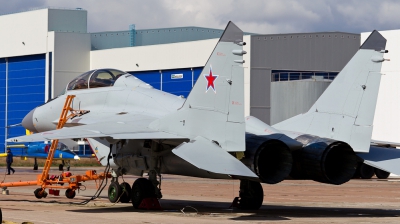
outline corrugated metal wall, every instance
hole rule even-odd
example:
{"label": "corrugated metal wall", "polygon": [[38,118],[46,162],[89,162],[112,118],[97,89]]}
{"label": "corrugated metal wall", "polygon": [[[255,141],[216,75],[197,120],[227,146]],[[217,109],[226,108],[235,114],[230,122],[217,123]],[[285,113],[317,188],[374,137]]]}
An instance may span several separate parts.
{"label": "corrugated metal wall", "polygon": [[[137,30],[133,33],[135,40],[135,46],[142,46],[162,44],[175,43],[181,42],[203,40],[208,39],[219,38],[222,34],[224,30],[206,28],[198,27],[180,27],[176,28],[148,29],[141,30]],[[131,34],[129,29],[124,31],[104,32],[91,33],[92,50],[99,50],[115,48],[127,47],[131,47]]]}
{"label": "corrugated metal wall", "polygon": [[6,106],[5,102],[6,90],[6,59],[4,58],[0,58],[0,152],[4,152],[5,128],[6,124],[5,119],[5,110]]}
{"label": "corrugated metal wall", "polygon": [[178,69],[150,71],[136,72],[129,72],[138,78],[147,83],[151,85],[155,88],[175,95],[187,97],[200,74],[203,68],[186,68],[184,69]]}
{"label": "corrugated metal wall", "polygon": [[270,124],[272,125],[299,114],[307,112],[309,109],[319,97],[324,92],[331,82],[331,80],[304,80],[300,81],[272,82],[270,86],[271,90],[271,101]]}
{"label": "corrugated metal wall", "polygon": [[[329,72],[335,74],[341,70],[358,50],[360,41],[360,35],[356,34],[337,32],[323,32],[321,33],[284,34],[268,35],[255,35],[251,36],[250,65],[250,114],[269,124],[273,124],[297,114],[304,112],[304,102],[310,106],[319,96],[323,92],[316,91],[312,98],[295,101],[288,99],[283,100],[280,95],[287,92],[296,93],[291,88],[297,88],[301,97],[307,90],[300,88],[301,84],[295,87],[290,85],[280,85],[280,90],[271,88],[271,72],[278,70],[281,73],[285,71],[296,72]],[[319,89],[314,83],[304,88]]]}
{"label": "corrugated metal wall", "polygon": [[[4,148],[4,142],[6,131],[6,126],[19,124],[27,113],[35,107],[44,103],[45,97],[45,69],[46,63],[45,54],[41,54],[35,55],[8,58],[8,94],[7,122],[5,122],[6,110],[6,84],[5,59],[0,59],[0,102],[1,106],[0,111],[0,149]],[[25,129],[22,127],[13,127],[8,129],[8,134],[7,138],[13,137],[25,134]]]}

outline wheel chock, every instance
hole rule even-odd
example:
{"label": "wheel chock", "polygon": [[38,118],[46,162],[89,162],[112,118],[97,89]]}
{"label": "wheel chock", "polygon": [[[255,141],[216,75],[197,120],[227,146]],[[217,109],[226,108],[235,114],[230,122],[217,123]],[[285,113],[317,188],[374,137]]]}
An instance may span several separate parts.
{"label": "wheel chock", "polygon": [[49,190],[49,194],[56,196],[60,196],[59,195],[60,190],[50,189]]}
{"label": "wheel chock", "polygon": [[160,204],[157,198],[144,198],[139,206],[139,209],[152,210],[160,210],[162,209]]}
{"label": "wheel chock", "polygon": [[235,197],[232,203],[229,208],[238,208],[239,206],[239,197]]}

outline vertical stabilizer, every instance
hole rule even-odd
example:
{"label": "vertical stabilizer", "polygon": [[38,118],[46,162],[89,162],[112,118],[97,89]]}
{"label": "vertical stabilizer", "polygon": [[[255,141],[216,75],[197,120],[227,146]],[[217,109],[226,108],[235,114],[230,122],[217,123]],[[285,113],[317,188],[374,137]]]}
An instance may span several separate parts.
{"label": "vertical stabilizer", "polygon": [[299,115],[274,125],[277,129],[314,135],[346,142],[357,152],[368,152],[372,133],[373,121],[381,76],[381,67],[383,60],[383,53],[385,52],[386,40],[379,32],[373,31],[372,33],[349,62],[311,108],[307,113]]}
{"label": "vertical stabilizer", "polygon": [[246,52],[243,49],[243,31],[230,21],[207,62],[205,66],[183,106],[176,112],[156,121],[151,124],[151,128],[188,137],[190,139],[200,136],[216,143],[228,151],[245,151],[245,145],[244,101],[244,85],[243,56]]}

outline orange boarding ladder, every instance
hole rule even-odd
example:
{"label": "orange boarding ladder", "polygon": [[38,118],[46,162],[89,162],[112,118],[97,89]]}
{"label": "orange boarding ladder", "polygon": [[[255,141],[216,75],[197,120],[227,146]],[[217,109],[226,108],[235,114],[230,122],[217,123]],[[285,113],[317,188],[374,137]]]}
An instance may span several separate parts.
{"label": "orange boarding ladder", "polygon": [[[47,181],[50,168],[53,160],[54,154],[58,145],[59,140],[58,139],[54,139],[49,150],[47,159],[44,166],[43,171],[38,184],[41,184],[42,188],[42,190],[44,190],[46,185],[47,185]],[[69,111],[73,112],[73,108],[70,107],[72,101],[75,96],[76,95],[68,95],[67,97],[57,126],[56,129],[61,129],[67,121],[70,118],[76,116],[76,114],[72,113],[68,116],[67,115]]]}

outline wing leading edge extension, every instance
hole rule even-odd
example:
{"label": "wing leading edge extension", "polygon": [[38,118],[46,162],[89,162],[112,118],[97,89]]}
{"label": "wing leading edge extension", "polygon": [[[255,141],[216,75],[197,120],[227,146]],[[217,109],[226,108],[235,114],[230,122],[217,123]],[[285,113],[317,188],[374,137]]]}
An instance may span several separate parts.
{"label": "wing leading edge extension", "polygon": [[[116,139],[181,139],[185,137],[161,131],[158,131],[148,128],[149,123],[156,119],[142,116],[134,117],[136,116],[129,116],[129,119],[118,116],[119,120],[102,122],[72,127],[68,127],[57,130],[48,131],[25,136],[15,137],[6,140],[9,142],[23,142],[46,141],[56,139],[88,138],[103,137],[110,137]],[[128,118],[128,115],[124,116]]]}

